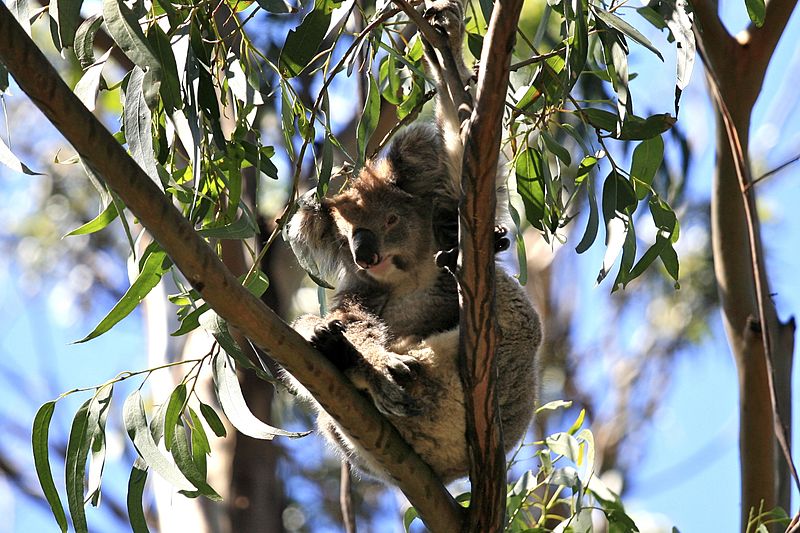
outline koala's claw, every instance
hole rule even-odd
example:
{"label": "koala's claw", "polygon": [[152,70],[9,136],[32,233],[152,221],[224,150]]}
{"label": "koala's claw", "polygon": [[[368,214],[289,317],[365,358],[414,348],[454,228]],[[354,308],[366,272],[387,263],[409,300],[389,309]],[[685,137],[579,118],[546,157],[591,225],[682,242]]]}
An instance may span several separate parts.
{"label": "koala's claw", "polygon": [[397,354],[393,354],[387,362],[387,370],[394,381],[402,386],[409,384],[413,379],[418,370],[420,365],[418,360],[412,356]]}
{"label": "koala's claw", "polygon": [[345,325],[339,320],[333,320],[323,324],[317,325],[314,329],[314,333],[309,342],[315,348],[328,358],[341,371],[353,366],[360,356],[357,350],[344,335]]}
{"label": "koala's claw", "polygon": [[494,231],[495,239],[494,248],[495,246],[495,254],[506,250],[510,247],[510,240],[506,236],[508,232],[504,226],[499,225],[496,226]]}
{"label": "koala's claw", "polygon": [[402,387],[390,378],[379,384],[376,391],[371,396],[378,410],[383,414],[400,417],[407,417],[421,414],[422,410],[419,402],[415,399]]}

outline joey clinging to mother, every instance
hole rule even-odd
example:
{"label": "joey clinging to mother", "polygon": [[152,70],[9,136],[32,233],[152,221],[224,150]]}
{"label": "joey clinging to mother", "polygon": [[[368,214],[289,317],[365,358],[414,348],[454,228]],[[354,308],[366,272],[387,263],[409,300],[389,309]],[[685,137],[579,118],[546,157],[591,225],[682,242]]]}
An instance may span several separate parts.
{"label": "joey clinging to mother", "polygon": [[[457,110],[469,74],[462,57],[463,7],[457,0],[438,0],[427,6],[426,17],[450,44],[444,52],[425,44],[426,61],[437,90],[435,123],[418,123],[400,131],[383,157],[369,161],[345,191],[319,201],[313,192],[301,197],[298,210],[287,226],[288,240],[301,263],[336,285],[327,316],[303,315],[293,327],[325,355],[376,405],[423,460],[446,482],[467,474],[469,466],[465,438],[464,396],[458,372],[459,318],[458,288],[450,269],[457,244],[459,191],[462,150]],[[536,385],[536,352],[541,340],[539,318],[519,284],[499,267],[496,271],[496,318],[500,335],[496,349],[498,399],[507,452],[524,434],[532,416]],[[329,442],[362,471],[389,479],[368,451],[320,407],[300,383],[287,376],[290,385],[318,411],[318,426]],[[509,243],[499,231],[495,244],[500,250]]]}

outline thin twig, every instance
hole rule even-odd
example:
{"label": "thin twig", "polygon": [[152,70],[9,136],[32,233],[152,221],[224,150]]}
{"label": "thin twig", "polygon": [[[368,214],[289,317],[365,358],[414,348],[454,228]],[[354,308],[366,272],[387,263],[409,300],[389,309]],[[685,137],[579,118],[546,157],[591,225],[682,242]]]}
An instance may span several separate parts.
{"label": "thin twig", "polygon": [[800,160],[800,154],[790,160],[785,162],[777,167],[765,173],[759,177],[752,180],[747,186],[747,190],[769,177],[777,173],[792,164]]}

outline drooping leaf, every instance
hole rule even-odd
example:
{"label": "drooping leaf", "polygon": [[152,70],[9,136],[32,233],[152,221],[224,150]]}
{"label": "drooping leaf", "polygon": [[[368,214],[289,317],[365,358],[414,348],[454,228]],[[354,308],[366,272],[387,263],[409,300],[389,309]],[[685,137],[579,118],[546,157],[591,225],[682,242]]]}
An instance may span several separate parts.
{"label": "drooping leaf", "polygon": [[579,444],[576,438],[568,433],[562,432],[547,437],[545,442],[550,450],[554,453],[562,455],[571,461],[576,463],[579,455]]}
{"label": "drooping leaf", "polygon": [[675,112],[678,116],[679,101],[682,92],[688,84],[692,73],[696,55],[696,45],[693,27],[693,15],[689,14],[687,0],[675,0],[673,9],[670,16],[666,21],[667,25],[675,39],[677,48],[677,74],[675,104]]}
{"label": "drooping leaf", "polygon": [[90,463],[87,490],[88,497],[92,505],[96,507],[99,505],[101,492],[101,482],[105,464],[106,454],[106,441],[105,428],[113,391],[113,384],[109,383],[100,388],[96,393],[92,401],[98,415],[89,417],[90,426],[87,431],[92,435]]}
{"label": "drooping leaf", "polygon": [[[31,34],[30,15],[29,0],[10,0],[7,5],[17,21],[27,34],[30,36]],[[0,86],[0,93],[6,89]]]}
{"label": "drooping leaf", "polygon": [[135,64],[141,68],[159,69],[160,66],[156,57],[150,48],[136,17],[122,0],[103,0],[103,16],[108,32],[121,49]]}
{"label": "drooping leaf", "polygon": [[[588,250],[595,241],[598,232],[599,222],[599,213],[594,184],[594,179],[588,176],[589,170],[586,171],[587,180],[587,199],[590,210],[586,228],[582,237],[576,248],[576,252],[580,254]],[[597,160],[593,158],[594,160],[590,167],[584,167],[583,162],[580,167],[589,169],[595,165]]]}
{"label": "drooping leaf", "polygon": [[200,321],[201,325],[213,336],[224,352],[235,360],[237,364],[246,369],[254,371],[259,378],[269,382],[275,382],[275,378],[269,373],[264,365],[256,366],[244,353],[230,334],[227,327],[227,323],[213,311],[202,314]]}
{"label": "drooping leaf", "polygon": [[[296,76],[306,68],[316,54],[324,38],[329,26],[333,9],[341,4],[343,0],[316,0],[313,8],[303,19],[300,25],[288,34],[281,52],[279,61],[281,73],[288,78]],[[269,0],[274,3],[278,0]]]}
{"label": "drooping leaf", "polygon": [[171,264],[164,251],[159,251],[149,254],[137,278],[119,301],[90,334],[75,343],[82,343],[92,339],[106,332],[130,313],[159,282],[164,273],[170,268]]}
{"label": "drooping leaf", "polygon": [[164,416],[164,443],[167,450],[171,447],[175,430],[185,406],[187,397],[187,391],[185,383],[180,383],[173,391],[170,396]]}
{"label": "drooping leaf", "polygon": [[533,148],[528,148],[516,159],[515,170],[518,191],[523,200],[527,220],[536,228],[543,231],[545,226],[542,222],[545,216],[545,196],[543,172],[543,163],[541,153]]}
{"label": "drooping leaf", "polygon": [[124,119],[125,135],[131,155],[134,159],[156,185],[163,191],[164,189],[157,171],[154,150],[153,151],[152,118],[151,112],[145,100],[144,90],[145,74],[137,65],[131,72],[125,94]]}
{"label": "drooping leaf", "polygon": [[[175,428],[173,436],[173,440],[170,448],[176,464],[180,470],[197,488],[196,494],[203,495],[213,501],[222,501],[221,496],[210,486],[206,480],[206,476],[200,470],[195,463],[191,449],[189,445],[187,433],[183,423],[179,423]],[[188,496],[193,496],[195,492],[189,493],[183,492]]]}
{"label": "drooping leaf", "polygon": [[211,446],[200,418],[193,408],[188,407],[189,417],[191,421],[191,437],[193,450],[192,455],[196,457],[195,448],[199,450],[204,454],[210,454],[211,450]]}
{"label": "drooping leaf", "polygon": [[516,228],[515,235],[516,253],[519,267],[517,278],[520,284],[524,286],[527,282],[527,257],[523,235],[523,229],[521,225],[521,218],[518,212],[511,202],[509,201],[508,205],[509,213]]}
{"label": "drooping leaf", "polygon": [[0,136],[0,163],[17,172],[18,172],[30,175],[43,175],[40,173],[32,170],[17,158],[3,140],[2,136]]}
{"label": "drooping leaf", "polygon": [[61,500],[55,486],[49,462],[49,426],[55,407],[55,401],[49,401],[42,405],[37,412],[34,418],[32,432],[32,445],[34,464],[40,485],[54,517],[61,531],[66,533],[68,524]]}
{"label": "drooping leaf", "polygon": [[218,399],[224,413],[233,426],[242,433],[257,439],[271,440],[276,436],[284,436],[292,438],[298,438],[306,435],[310,432],[291,432],[270,426],[256,418],[246,405],[235,370],[233,359],[224,354],[217,354],[213,361],[212,374]]}
{"label": "drooping leaf", "polygon": [[141,458],[137,458],[132,468],[128,483],[127,496],[127,509],[130,523],[133,533],[149,533],[145,515],[143,508],[143,495],[147,477],[147,465]]}
{"label": "drooping leaf", "polygon": [[94,48],[94,40],[96,33],[100,28],[103,22],[102,15],[96,14],[83,21],[76,31],[74,43],[74,49],[76,56],[80,63],[81,67],[85,70],[95,63]]}
{"label": "drooping leaf", "polygon": [[269,280],[264,272],[257,268],[254,273],[248,276],[242,281],[244,286],[250,293],[259,298],[264,294],[269,287]]}
{"label": "drooping leaf", "polygon": [[76,31],[80,20],[80,13],[82,0],[53,0],[49,5],[50,16],[57,23],[59,41],[58,46],[60,49],[72,47],[74,43]]}
{"label": "drooping leaf", "polygon": [[364,108],[358,123],[357,130],[358,160],[357,167],[361,166],[371,154],[366,153],[368,144],[377,126],[380,115],[380,104],[381,96],[375,80],[371,75],[367,75],[368,81],[368,90]]}
{"label": "drooping leaf", "polygon": [[630,172],[635,192],[639,200],[644,199],[650,191],[652,182],[658,169],[663,161],[664,145],[662,137],[658,135],[649,139],[646,139],[637,145],[633,152]]}
{"label": "drooping leaf", "polygon": [[105,64],[111,52],[110,48],[99,60],[87,68],[81,78],[76,85],[74,91],[81,101],[90,111],[94,111],[96,106],[96,101],[99,91],[102,74]]}
{"label": "drooping leaf", "polygon": [[745,0],[746,8],[750,19],[759,29],[764,23],[766,12],[765,0]]}
{"label": "drooping leaf", "polygon": [[[183,108],[183,102],[181,96],[177,65],[172,45],[168,37],[158,24],[151,27],[146,38],[150,48],[158,60],[158,69],[157,73],[160,84],[159,91],[163,104],[166,114],[172,114],[175,110]],[[153,97],[148,95],[148,99]]]}
{"label": "drooping leaf", "polygon": [[256,0],[259,6],[269,12],[277,14],[294,13],[297,11],[297,8],[291,5],[283,0]]}
{"label": "drooping leaf", "polygon": [[65,474],[67,498],[69,510],[76,533],[88,533],[88,526],[86,520],[84,505],[84,494],[85,470],[90,440],[87,429],[89,425],[89,409],[93,400],[89,399],[79,408],[73,420],[69,435],[65,460]]}
{"label": "drooping leaf", "polygon": [[665,60],[660,52],[644,35],[622,18],[614,14],[595,6],[594,12],[596,16],[606,24],[616,29],[640,44],[644,46],[655,54],[663,61]]}
{"label": "drooping leaf", "polygon": [[136,390],[127,398],[123,407],[123,415],[125,428],[140,457],[144,460],[145,464],[173,485],[180,490],[192,491],[197,489],[181,472],[174,463],[168,460],[158,449],[148,425],[140,392]]}
{"label": "drooping leaf", "polygon": [[571,165],[571,157],[569,151],[549,134],[545,131],[542,131],[541,134],[546,146],[548,150],[560,160],[563,164],[567,166]]}
{"label": "drooping leaf", "polygon": [[258,233],[258,228],[254,226],[246,216],[242,216],[235,221],[222,226],[212,227],[204,227],[197,232],[204,237],[208,238],[229,239],[244,239],[252,237]]}
{"label": "drooping leaf", "polygon": [[94,233],[103,229],[106,227],[118,217],[118,213],[116,207],[113,203],[109,203],[103,211],[96,217],[92,220],[73,230],[66,234],[65,237],[69,236],[84,235]]}
{"label": "drooping leaf", "polygon": [[629,219],[626,228],[625,238],[622,250],[622,256],[619,269],[612,288],[612,292],[616,290],[620,287],[625,288],[632,279],[630,275],[636,256],[637,245],[634,225]]}
{"label": "drooping leaf", "polygon": [[621,132],[617,132],[618,116],[605,110],[593,108],[586,108],[581,111],[590,124],[598,129],[610,132],[611,137],[622,140],[642,140],[654,137],[670,129],[677,120],[669,114],[655,114],[646,119],[633,115],[628,115],[623,123]]}
{"label": "drooping leaf", "polygon": [[224,425],[214,409],[210,406],[200,401],[200,410],[202,415],[214,433],[218,437],[224,437],[228,434]]}

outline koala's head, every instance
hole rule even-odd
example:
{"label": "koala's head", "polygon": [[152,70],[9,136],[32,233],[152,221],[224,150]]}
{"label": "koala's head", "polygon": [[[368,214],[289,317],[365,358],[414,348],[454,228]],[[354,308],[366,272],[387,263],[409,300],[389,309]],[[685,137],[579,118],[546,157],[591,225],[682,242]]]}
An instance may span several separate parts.
{"label": "koala's head", "polygon": [[433,256],[438,249],[434,231],[435,202],[431,196],[414,194],[403,188],[403,180],[398,180],[390,162],[385,160],[364,168],[359,176],[347,190],[323,202],[331,216],[339,236],[348,243],[351,261],[359,274],[368,276],[376,281],[390,285],[400,285],[410,277],[417,277],[421,270],[430,271],[433,267]]}

